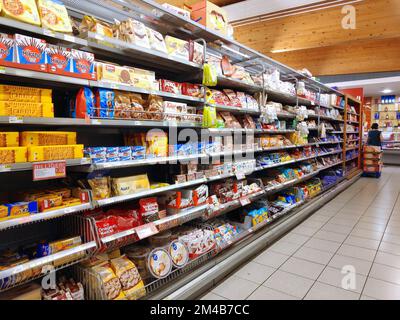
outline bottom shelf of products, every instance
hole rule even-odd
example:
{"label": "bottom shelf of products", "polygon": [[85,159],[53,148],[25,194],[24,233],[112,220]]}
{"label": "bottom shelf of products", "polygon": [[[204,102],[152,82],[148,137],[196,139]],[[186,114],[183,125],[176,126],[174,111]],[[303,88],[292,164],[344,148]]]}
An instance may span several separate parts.
{"label": "bottom shelf of products", "polygon": [[254,235],[263,228],[270,226],[278,220],[292,212],[306,203],[311,203],[313,199],[344,180],[342,168],[338,162],[336,169],[334,166],[303,177],[294,181],[288,180],[289,184],[285,190],[278,190],[269,193],[267,187],[262,197],[256,197],[249,203],[243,203],[239,206],[232,208],[222,215],[210,218],[205,216],[189,221],[185,225],[177,226],[139,241],[120,243],[120,248],[116,245],[111,247],[106,245],[98,246],[96,252],[78,264],[55,273],[57,286],[46,290],[36,283],[31,283],[26,286],[21,286],[5,292],[0,298],[7,299],[26,295],[48,300],[78,300],[82,299],[95,300],[132,300],[149,298],[175,281],[183,278],[192,271],[210,261],[223,252],[227,252],[229,248]]}

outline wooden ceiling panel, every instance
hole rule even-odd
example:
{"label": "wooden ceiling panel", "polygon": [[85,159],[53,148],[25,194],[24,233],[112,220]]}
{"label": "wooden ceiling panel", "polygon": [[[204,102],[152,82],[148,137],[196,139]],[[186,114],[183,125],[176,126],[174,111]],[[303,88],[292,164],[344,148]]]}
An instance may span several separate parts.
{"label": "wooden ceiling panel", "polygon": [[[200,1],[198,0],[155,0],[159,3],[168,3],[175,6],[181,7],[185,4],[189,6],[194,4],[195,3]],[[244,0],[209,0],[213,3],[219,6],[223,6],[232,4],[237,3],[242,1]]]}
{"label": "wooden ceiling panel", "polygon": [[274,59],[290,66],[296,69],[307,68],[315,75],[325,75],[348,74],[372,72],[376,72],[395,71],[400,70],[400,37],[398,38],[375,40],[365,40],[354,43],[350,43],[346,45],[325,47],[273,54],[268,54]]}
{"label": "wooden ceiling panel", "polygon": [[255,23],[235,28],[235,36],[238,41],[255,48],[263,48],[263,52],[278,52],[308,49],[323,46],[330,46],[340,43],[351,41],[366,39],[374,39],[391,38],[400,36],[400,29],[399,25],[400,17],[400,0],[366,0],[354,4],[357,13],[356,30],[346,30],[342,28],[341,22],[344,15],[341,12],[341,6],[308,13]]}

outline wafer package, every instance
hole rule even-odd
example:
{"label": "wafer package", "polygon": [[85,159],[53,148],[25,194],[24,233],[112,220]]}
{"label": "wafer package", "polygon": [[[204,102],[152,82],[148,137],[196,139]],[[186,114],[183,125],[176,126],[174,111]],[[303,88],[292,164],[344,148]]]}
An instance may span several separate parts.
{"label": "wafer package", "polygon": [[16,62],[19,68],[45,72],[47,72],[47,66],[48,62],[47,53],[47,45],[45,40],[26,36],[19,34],[15,34],[15,53],[14,62]]}
{"label": "wafer package", "polygon": [[38,11],[35,0],[1,0],[3,6],[1,14],[6,17],[14,19],[31,24],[39,26],[41,25],[40,17]]}
{"label": "wafer package", "polygon": [[42,26],[51,30],[58,32],[68,33],[72,33],[72,25],[66,8],[62,1],[58,0],[37,0],[38,9],[42,24]]}

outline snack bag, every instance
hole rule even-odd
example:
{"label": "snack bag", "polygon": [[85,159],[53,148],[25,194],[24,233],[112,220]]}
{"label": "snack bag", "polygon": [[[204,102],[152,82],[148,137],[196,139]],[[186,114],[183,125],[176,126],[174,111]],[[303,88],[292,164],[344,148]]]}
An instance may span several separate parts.
{"label": "snack bag", "polygon": [[147,34],[150,44],[151,49],[165,53],[167,53],[167,50],[163,35],[160,33],[150,28],[146,27],[146,30]]}
{"label": "snack bag", "polygon": [[62,1],[58,0],[37,0],[37,3],[42,24],[43,27],[58,32],[68,33],[72,33],[72,26],[67,10]]}
{"label": "snack bag", "polygon": [[2,15],[8,18],[14,19],[31,24],[39,26],[41,25],[40,19],[35,0],[4,0],[1,1],[3,6],[2,11]]}
{"label": "snack bag", "polygon": [[93,93],[90,88],[86,87],[82,87],[78,92],[72,107],[73,108],[72,113],[72,117],[77,118],[82,118],[93,117],[95,114],[95,97]]}
{"label": "snack bag", "polygon": [[130,260],[124,255],[122,256],[111,260],[111,266],[116,275],[119,279],[124,295],[130,300],[135,300],[146,295],[146,291],[144,287],[144,284],[138,271],[134,263]]}
{"label": "snack bag", "polygon": [[94,200],[98,200],[105,199],[111,197],[111,190],[110,177],[104,172],[95,172],[88,175],[88,180],[87,178],[88,183],[92,190]]}
{"label": "snack bag", "polygon": [[115,274],[109,263],[106,262],[99,265],[93,267],[92,270],[100,276],[106,296],[110,300],[120,300],[125,299],[125,295],[122,290],[121,284],[118,277]]}

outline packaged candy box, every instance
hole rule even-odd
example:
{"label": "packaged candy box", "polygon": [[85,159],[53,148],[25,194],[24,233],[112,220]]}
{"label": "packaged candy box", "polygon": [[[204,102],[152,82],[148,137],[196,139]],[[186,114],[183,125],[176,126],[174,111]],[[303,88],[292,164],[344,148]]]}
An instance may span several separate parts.
{"label": "packaged candy box", "polygon": [[19,68],[45,72],[47,72],[48,57],[47,56],[47,45],[45,40],[26,36],[19,34],[15,34],[14,38],[15,40],[14,46],[15,54],[14,60],[18,65]]}
{"label": "packaged candy box", "polygon": [[7,66],[12,66],[13,64],[14,50],[14,37],[10,35],[2,33],[0,33],[0,65]]}

